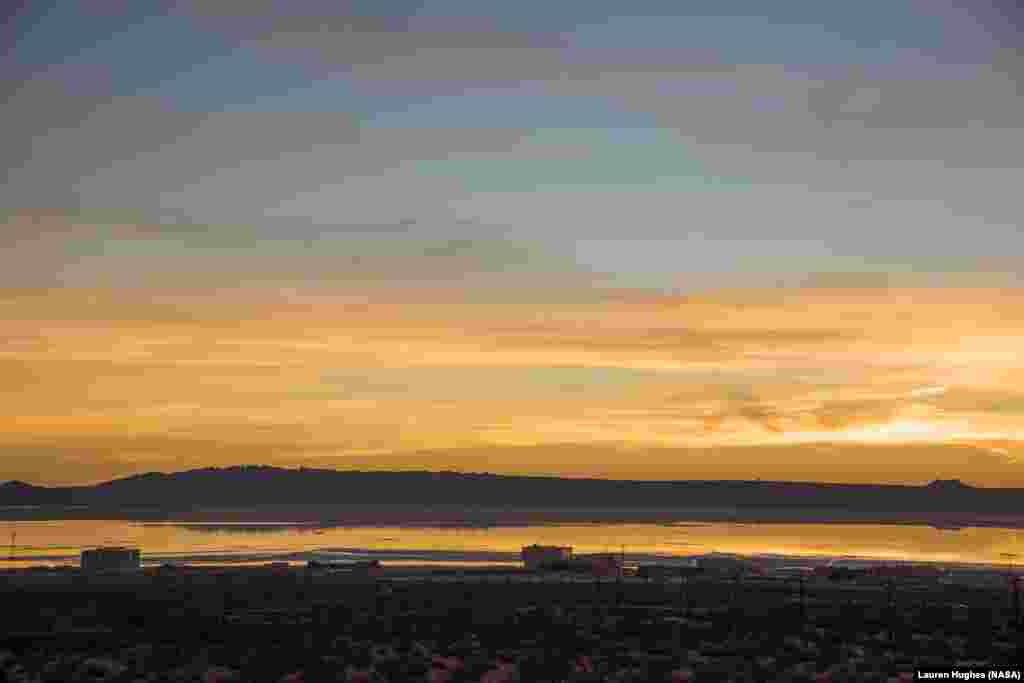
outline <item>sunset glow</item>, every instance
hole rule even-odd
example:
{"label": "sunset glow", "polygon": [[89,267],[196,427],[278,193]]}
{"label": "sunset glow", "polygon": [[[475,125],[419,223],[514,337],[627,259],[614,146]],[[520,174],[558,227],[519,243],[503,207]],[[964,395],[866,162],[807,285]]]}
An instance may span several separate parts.
{"label": "sunset glow", "polygon": [[134,5],[124,16],[80,2],[23,12],[11,64],[3,136],[8,178],[0,202],[0,478],[52,484],[91,482],[141,472],[248,463],[370,469],[444,469],[598,477],[748,479],[925,483],[941,477],[987,486],[1024,486],[1024,242],[1019,207],[1024,111],[1018,80],[1022,62],[995,7],[938,1],[923,14],[916,2],[788,3],[757,9],[746,3],[638,3],[626,17],[605,2],[480,8],[465,2],[251,4],[226,1]]}
{"label": "sunset glow", "polygon": [[[854,331],[838,324],[848,293],[795,289],[750,294],[756,305],[733,304],[739,294],[674,297],[636,292],[589,302],[484,305],[451,291],[394,290],[354,292],[339,285],[336,291],[248,289],[206,299],[167,292],[155,303],[151,295],[109,291],[15,292],[5,298],[6,340],[0,359],[8,389],[0,400],[5,458],[13,476],[68,482],[139,471],[253,462],[348,467],[452,468],[585,475],[613,470],[619,476],[715,477],[712,458],[727,479],[749,458],[757,457],[756,476],[793,478],[792,467],[753,455],[761,448],[787,447],[809,479],[919,481],[954,476],[990,485],[1017,484],[1023,401],[1013,381],[1024,373],[1015,358],[980,352],[1014,342],[1016,326],[992,319],[983,345],[949,339],[937,328],[916,352],[900,338],[927,330],[930,301],[945,300],[947,315],[971,315],[994,296],[984,289],[916,291],[920,309],[890,302],[891,291],[859,292],[856,307],[875,300],[875,318]],[[821,445],[898,454],[909,443],[919,449],[891,475],[883,457],[861,470],[845,459],[821,458]]]}

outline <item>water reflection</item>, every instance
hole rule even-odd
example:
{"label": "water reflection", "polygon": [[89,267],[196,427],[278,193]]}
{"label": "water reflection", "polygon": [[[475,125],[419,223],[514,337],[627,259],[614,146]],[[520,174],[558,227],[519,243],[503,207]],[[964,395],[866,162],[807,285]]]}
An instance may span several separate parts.
{"label": "water reflection", "polygon": [[255,523],[237,522],[223,523],[209,523],[195,522],[181,523],[145,522],[142,526],[172,526],[200,533],[236,533],[249,534],[278,533],[323,534],[323,527],[315,524],[290,523],[286,522],[274,523],[261,522]]}
{"label": "water reflection", "polygon": [[690,523],[680,524],[570,524],[512,527],[470,528],[323,526],[288,523],[215,523],[137,522],[118,520],[67,520],[63,521],[18,521],[8,523],[18,536],[12,557],[19,562],[45,557],[47,562],[76,562],[81,549],[103,544],[138,546],[149,559],[212,555],[219,557],[288,556],[331,550],[354,553],[391,553],[394,560],[484,561],[512,561],[522,546],[533,543],[571,545],[580,553],[625,551],[630,555],[684,556],[710,552],[830,557],[854,556],[867,558],[958,563],[1004,564],[1008,554],[1020,555],[1016,529],[973,527],[953,530],[924,526],[861,524]]}

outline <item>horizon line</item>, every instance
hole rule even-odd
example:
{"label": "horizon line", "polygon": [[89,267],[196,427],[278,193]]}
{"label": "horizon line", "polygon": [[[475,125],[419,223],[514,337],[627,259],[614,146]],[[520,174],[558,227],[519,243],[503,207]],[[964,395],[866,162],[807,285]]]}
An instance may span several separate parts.
{"label": "horizon line", "polygon": [[83,483],[49,485],[33,483],[22,479],[0,480],[0,486],[20,484],[37,488],[56,489],[91,487],[150,476],[170,476],[202,472],[257,469],[300,472],[304,471],[339,474],[417,474],[476,476],[512,479],[534,479],[630,483],[734,483],[844,487],[926,488],[938,485],[952,485],[970,489],[1000,491],[1024,490],[1024,487],[1000,487],[980,486],[968,483],[959,478],[945,479],[934,479],[921,484],[864,482],[842,482],[814,480],[740,479],[725,478],[717,479],[625,479],[582,475],[572,476],[553,474],[515,474],[457,469],[346,469],[300,466],[288,467],[284,465],[248,464],[215,466],[166,471],[154,470],[112,478]]}

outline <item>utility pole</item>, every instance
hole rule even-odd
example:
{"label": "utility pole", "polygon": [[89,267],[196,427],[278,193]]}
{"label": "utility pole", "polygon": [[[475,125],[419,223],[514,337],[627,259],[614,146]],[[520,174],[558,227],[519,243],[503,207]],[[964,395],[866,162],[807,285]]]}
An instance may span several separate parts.
{"label": "utility pole", "polygon": [[1014,614],[1014,626],[1019,629],[1021,625],[1020,612],[1020,601],[1018,579],[1015,572],[1014,561],[1017,557],[1017,553],[1004,553],[1001,555],[1009,560],[1008,579],[1012,593],[1012,602]]}

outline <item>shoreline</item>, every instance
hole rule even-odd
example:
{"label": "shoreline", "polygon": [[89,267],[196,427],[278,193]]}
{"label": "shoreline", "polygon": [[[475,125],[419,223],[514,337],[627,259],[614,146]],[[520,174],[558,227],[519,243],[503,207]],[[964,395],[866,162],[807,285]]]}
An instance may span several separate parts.
{"label": "shoreline", "polygon": [[[463,573],[469,575],[499,573],[524,574],[532,576],[561,576],[567,572],[534,572],[524,569],[517,553],[436,551],[436,557],[430,557],[422,551],[387,551],[351,548],[343,550],[326,549],[283,553],[183,553],[159,557],[143,555],[141,567],[123,572],[126,576],[165,571],[183,571],[215,574],[223,571],[280,569],[318,573],[345,573],[349,570],[342,565],[326,569],[310,569],[307,564],[312,558],[330,563],[332,554],[350,556],[335,559],[357,561],[378,560],[383,576],[408,574]],[[747,565],[745,571],[766,576],[809,574],[816,568],[832,565],[840,569],[850,565],[860,568],[905,567],[931,568],[947,574],[1005,575],[1011,568],[1005,564],[990,562],[902,559],[853,555],[746,553],[712,553],[720,557],[732,558]],[[84,575],[77,556],[14,558],[0,557],[0,576],[52,572],[60,574]],[[692,559],[702,555],[666,555],[626,553],[623,565],[629,573],[642,566],[677,568],[690,567]]]}
{"label": "shoreline", "polygon": [[865,512],[831,508],[761,507],[598,508],[584,507],[515,508],[449,505],[270,505],[246,508],[228,507],[206,507],[190,508],[14,506],[0,508],[0,521],[110,520],[180,524],[205,524],[260,523],[324,528],[337,526],[482,528],[576,524],[629,524],[684,525],[688,523],[872,525],[923,526],[942,529],[985,528],[1024,529],[1024,515],[910,513],[877,511]]}

